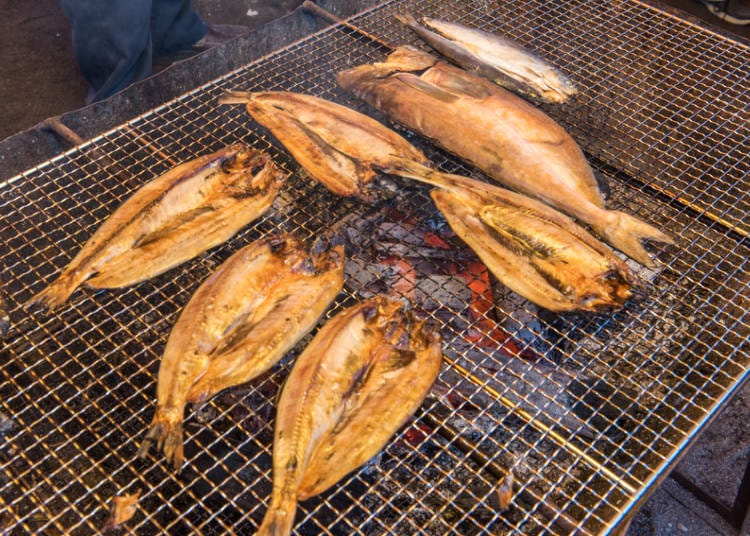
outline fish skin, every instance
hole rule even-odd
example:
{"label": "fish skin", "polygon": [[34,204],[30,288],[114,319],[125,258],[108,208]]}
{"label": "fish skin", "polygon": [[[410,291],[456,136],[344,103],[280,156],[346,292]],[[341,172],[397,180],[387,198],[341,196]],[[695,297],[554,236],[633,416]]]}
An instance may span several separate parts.
{"label": "fish skin", "polygon": [[[385,62],[359,66],[337,73],[337,83],[408,128],[429,138],[444,148],[476,166],[494,180],[512,189],[538,199],[588,225],[610,244],[646,266],[655,266],[640,240],[644,238],[671,244],[672,239],[654,227],[626,213],[606,209],[593,172],[577,144],[554,120],[521,98],[486,80],[436,59],[429,54],[411,47],[400,47]],[[433,64],[419,75],[399,70],[403,65],[427,65]]]}
{"label": "fish skin", "polygon": [[549,103],[563,103],[578,92],[575,86],[566,75],[546,61],[514,41],[483,30],[428,17],[421,17],[422,25],[410,14],[396,15],[397,20],[406,25],[433,48],[460,66],[512,91]]}
{"label": "fish skin", "polygon": [[149,431],[139,451],[139,456],[144,457],[153,441],[165,456],[178,470],[183,464],[182,426],[185,404],[204,402],[222,390],[251,380],[270,368],[316,325],[319,318],[343,287],[345,258],[342,245],[310,256],[292,236],[282,235],[259,240],[243,248],[229,258],[200,286],[182,312],[170,334],[160,365],[157,387],[157,408]]}
{"label": "fish skin", "polygon": [[268,155],[242,144],[235,144],[218,151],[181,164],[145,184],[118,208],[95,232],[54,282],[30,300],[29,305],[40,305],[49,309],[59,308],[81,284],[96,288],[117,288],[132,285],[160,274],[227,240],[243,227],[263,214],[271,205],[287,176],[273,163]]}
{"label": "fish skin", "polygon": [[628,266],[607,247],[569,217],[539,201],[524,195],[467,177],[439,172],[405,160],[401,165],[386,171],[438,187],[431,196],[455,233],[472,248],[491,272],[506,286],[539,306],[558,312],[582,310],[593,312],[621,307],[632,294],[630,289],[639,282]]}
{"label": "fish skin", "polygon": [[289,92],[227,92],[218,101],[223,104],[245,104],[248,111],[255,121],[267,128],[278,139],[310,176],[338,195],[366,197],[364,187],[377,173],[374,167],[388,163],[392,156],[412,159],[427,164],[427,159],[423,154],[395,132],[370,117],[346,107],[314,96]]}
{"label": "fish skin", "polygon": [[298,358],[285,384],[279,400],[275,428],[273,463],[273,489],[271,503],[257,534],[267,536],[289,535],[294,519],[297,502],[321,493],[376,454],[393,434],[418,408],[438,374],[442,361],[439,335],[405,311],[402,302],[380,296],[348,308],[330,320]]}

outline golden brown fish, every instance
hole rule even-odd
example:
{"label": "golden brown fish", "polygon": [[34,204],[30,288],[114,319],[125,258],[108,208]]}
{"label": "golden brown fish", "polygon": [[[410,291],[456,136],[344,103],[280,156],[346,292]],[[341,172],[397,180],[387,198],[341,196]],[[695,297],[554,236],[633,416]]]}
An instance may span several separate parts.
{"label": "golden brown fish", "polygon": [[410,47],[399,47],[385,62],[359,66],[339,73],[336,79],[340,85],[407,127],[428,137],[449,151],[468,161],[505,186],[541,200],[590,226],[609,243],[643,264],[653,266],[652,260],[639,240],[648,239],[671,243],[671,238],[652,226],[626,213],[606,209],[593,173],[578,145],[554,120],[521,98],[488,81],[441,61],[429,54]]}
{"label": "golden brown fish", "polygon": [[392,435],[419,406],[439,373],[442,359],[439,336],[403,309],[403,303],[384,297],[377,297],[344,310],[327,323],[298,358],[284,386],[277,409],[273,459],[273,489],[271,503],[257,534],[280,536],[290,532],[294,520],[297,502],[321,493],[377,453]]}
{"label": "golden brown fish", "polygon": [[139,452],[140,457],[145,455],[151,442],[158,442],[158,447],[178,469],[183,463],[182,426],[185,404],[205,401],[223,389],[249,381],[273,366],[277,361],[314,327],[319,317],[343,287],[344,259],[343,246],[307,254],[291,236],[263,238],[243,248],[229,258],[200,286],[182,312],[170,335],[160,364],[157,388],[157,409],[150,429]]}
{"label": "golden brown fish", "polygon": [[422,24],[409,14],[395,16],[398,20],[410,28],[433,48],[468,71],[474,72],[512,91],[551,103],[563,103],[578,91],[568,77],[545,60],[515,42],[502,36],[460,24],[427,17],[421,17]]}
{"label": "golden brown fish", "polygon": [[500,282],[527,299],[544,308],[557,312],[578,310],[593,311],[620,307],[631,295],[630,289],[636,282],[636,278],[627,265],[608,248],[570,218],[541,202],[523,195],[479,181],[456,175],[441,173],[406,161],[400,168],[390,171],[440,187],[431,193],[433,199],[453,230],[466,244],[470,246]]}
{"label": "golden brown fish", "polygon": [[427,159],[423,154],[395,132],[370,117],[348,108],[314,96],[288,92],[229,92],[220,98],[220,103],[229,104],[244,103],[253,119],[268,129],[285,147],[310,176],[338,195],[364,197],[364,187],[377,173],[374,167],[388,165],[393,157],[408,158],[427,165]]}
{"label": "golden brown fish", "polygon": [[211,154],[184,163],[145,184],[117,209],[96,231],[57,279],[30,301],[53,309],[62,305],[81,284],[96,288],[115,288],[128,286],[155,276],[190,259],[204,251],[227,240],[243,227],[260,216],[270,207],[286,176],[271,160],[269,156],[242,144],[236,144]]}

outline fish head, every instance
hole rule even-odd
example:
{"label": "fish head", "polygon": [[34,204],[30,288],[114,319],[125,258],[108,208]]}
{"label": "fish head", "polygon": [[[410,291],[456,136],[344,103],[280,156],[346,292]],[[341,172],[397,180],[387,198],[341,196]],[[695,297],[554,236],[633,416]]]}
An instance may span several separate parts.
{"label": "fish head", "polygon": [[259,150],[253,148],[243,143],[238,143],[229,147],[221,163],[222,170],[226,173],[232,173],[245,171],[255,175],[271,160],[269,155]]}
{"label": "fish head", "polygon": [[399,321],[402,317],[406,306],[403,302],[395,298],[384,296],[377,296],[369,301],[365,306],[363,310],[363,314],[366,321],[373,329],[383,329],[387,326],[395,321]]}
{"label": "fish head", "polygon": [[591,281],[591,285],[587,291],[581,292],[577,298],[578,309],[593,312],[602,312],[620,308],[624,305],[626,301],[632,297],[632,283],[627,276],[627,274],[623,274],[615,268],[604,273],[598,278]]}

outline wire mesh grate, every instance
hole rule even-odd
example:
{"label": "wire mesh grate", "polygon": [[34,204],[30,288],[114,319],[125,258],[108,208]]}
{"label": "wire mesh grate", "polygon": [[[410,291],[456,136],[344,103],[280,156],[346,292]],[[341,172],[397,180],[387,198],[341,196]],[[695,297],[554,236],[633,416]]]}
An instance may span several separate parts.
{"label": "wire mesh grate", "polygon": [[[347,262],[347,285],[324,319],[356,300],[385,290],[405,295],[442,327],[447,364],[417,416],[372,461],[324,494],[300,504],[296,526],[298,534],[395,534],[600,533],[620,522],[748,374],[747,154],[748,48],[634,1],[594,2],[458,2],[448,14],[438,1],[388,2],[350,19],[351,23],[388,43],[420,43],[391,17],[399,10],[444,18],[503,33],[539,52],[570,74],[583,93],[564,107],[544,107],[574,136],[611,189],[608,205],[634,214],[668,231],[678,243],[655,251],[663,265],[645,289],[621,311],[610,315],[559,315],[540,310],[497,285],[493,289],[494,308],[479,315],[466,308],[473,298],[468,282],[482,274],[472,253],[450,236],[424,188],[382,177],[385,192],[397,188],[401,195],[383,197],[370,206],[337,198],[308,180],[281,146],[238,107],[217,106],[217,98],[226,89],[299,91],[321,96],[385,119],[336,87],[333,76],[339,69],[384,58],[385,49],[362,34],[337,24],[193,91],[0,186],[3,279],[12,307],[13,328],[4,344],[0,383],[2,493],[6,507],[0,523],[12,533],[89,534],[101,530],[113,495],[144,490],[128,528],[140,534],[183,533],[219,534],[252,532],[261,520],[270,493],[274,398],[303,342],[269,373],[248,384],[221,393],[203,407],[189,410],[185,423],[186,466],[177,475],[154,453],[142,461],[134,457],[154,410],[156,373],[166,339],[179,311],[206,276],[240,246],[272,232],[291,231],[308,240],[335,225],[345,229],[353,252]],[[120,291],[78,291],[65,309],[47,316],[29,316],[20,305],[51,281],[104,219],[142,183],[180,162],[241,140],[270,153],[293,175],[268,214],[225,244],[148,282]],[[411,133],[401,132],[444,170],[482,177],[474,170]],[[516,497],[509,511],[501,512],[495,495],[503,474],[511,468],[517,481]],[[424,236],[436,235],[451,248],[430,247]]]}

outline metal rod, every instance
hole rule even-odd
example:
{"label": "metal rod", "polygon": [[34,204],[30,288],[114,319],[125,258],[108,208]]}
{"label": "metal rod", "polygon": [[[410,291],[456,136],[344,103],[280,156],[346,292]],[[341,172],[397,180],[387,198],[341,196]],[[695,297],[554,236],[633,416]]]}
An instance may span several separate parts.
{"label": "metal rod", "polygon": [[76,146],[85,143],[84,139],[71,129],[61,122],[59,115],[45,119],[42,124],[45,128],[51,131],[59,137],[70,144],[72,146]]}
{"label": "metal rod", "polygon": [[679,204],[694,211],[701,216],[709,219],[717,223],[723,227],[745,238],[750,237],[750,232],[746,229],[737,226],[718,215],[711,212],[706,208],[699,205],[657,184],[649,184],[645,187],[652,189]]}
{"label": "metal rod", "polygon": [[[87,141],[63,123],[58,115],[50,118],[45,119],[42,124],[45,128],[72,146],[78,146],[83,144]],[[97,158],[89,158],[97,165],[104,171],[116,175],[126,175],[127,171],[120,165],[99,149],[93,147],[89,153]],[[81,151],[82,154],[86,154],[86,151]],[[102,166],[102,162],[106,164]]]}
{"label": "metal rod", "polygon": [[733,518],[733,512],[725,505],[711,494],[705,491],[677,470],[671,472],[669,476],[678,484],[712,509],[728,522],[735,524]]}
{"label": "metal rod", "polygon": [[565,438],[525,410],[517,407],[511,400],[504,396],[493,388],[488,386],[464,367],[444,355],[442,359],[464,377],[479,387],[507,408],[512,411],[539,431],[549,436],[558,445],[569,450],[631,494],[635,494],[637,489],[623,480],[623,478],[604,466],[598,461]]}
{"label": "metal rod", "polygon": [[165,162],[173,166],[177,164],[174,158],[171,157],[156,147],[155,147],[153,142],[149,140],[147,136],[132,125],[125,125],[121,128],[132,135],[136,142],[140,143],[143,147],[151,152]]}
{"label": "metal rod", "polygon": [[731,514],[732,518],[732,524],[740,530],[740,534],[750,534],[750,458],[746,465],[743,477],[740,483],[735,500],[733,505]]}
{"label": "metal rod", "polygon": [[311,12],[332,23],[341,25],[357,33],[392,51],[395,47],[387,42],[349,22],[344,20],[327,10],[319,6],[310,0],[305,0],[300,7]]}

